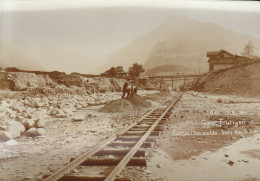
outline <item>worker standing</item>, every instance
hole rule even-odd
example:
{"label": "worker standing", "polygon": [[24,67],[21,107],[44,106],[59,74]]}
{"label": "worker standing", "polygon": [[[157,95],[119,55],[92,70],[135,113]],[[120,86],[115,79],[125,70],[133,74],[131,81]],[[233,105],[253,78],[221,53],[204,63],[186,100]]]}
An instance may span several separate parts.
{"label": "worker standing", "polygon": [[134,94],[137,94],[137,85],[135,83],[133,88]]}
{"label": "worker standing", "polygon": [[122,98],[124,98],[127,92],[127,98],[129,95],[128,89],[129,83],[126,79],[126,81],[123,86],[123,93]]}

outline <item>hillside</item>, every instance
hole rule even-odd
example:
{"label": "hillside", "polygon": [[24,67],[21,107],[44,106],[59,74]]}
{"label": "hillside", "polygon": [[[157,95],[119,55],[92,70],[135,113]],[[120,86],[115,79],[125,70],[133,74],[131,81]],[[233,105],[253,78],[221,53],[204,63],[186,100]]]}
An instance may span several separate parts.
{"label": "hillside", "polygon": [[201,92],[207,92],[217,94],[222,94],[242,96],[251,97],[260,97],[260,63],[255,63],[255,64],[244,66],[228,69],[213,73],[211,73],[202,77],[192,86],[191,90],[193,90]]}
{"label": "hillside", "polygon": [[0,39],[0,66],[3,67],[16,67],[21,69],[30,70],[43,70],[43,67],[37,61],[26,56],[21,52],[11,47],[11,46],[4,42]]}
{"label": "hillside", "polygon": [[185,27],[181,30],[173,33],[170,38],[165,41],[157,43],[157,44],[152,51],[150,57],[144,65],[145,68],[151,68],[158,65],[179,64],[184,65],[196,70],[197,71],[208,71],[207,59],[206,54],[207,51],[216,51],[222,49],[224,49],[234,54],[239,54],[242,49],[245,45],[250,39],[256,47],[256,52],[259,56],[260,52],[260,39],[252,37],[247,35],[243,35],[230,30],[227,30],[213,23],[194,23]]}
{"label": "hillside", "polygon": [[149,56],[151,51],[156,44],[157,42],[165,40],[174,32],[180,30],[185,26],[194,22],[195,21],[190,19],[175,15],[169,17],[159,26],[145,35],[135,39],[132,43],[118,51],[112,53],[109,58],[107,62],[104,66],[99,69],[101,70],[106,69],[109,67],[117,65],[121,65],[125,67],[129,67],[131,65],[136,62],[144,64],[146,60],[147,60]]}
{"label": "hillside", "polygon": [[186,72],[190,71],[190,69],[181,65],[166,65],[164,66],[160,66],[147,70],[145,74],[147,75],[159,73],[171,73]]}

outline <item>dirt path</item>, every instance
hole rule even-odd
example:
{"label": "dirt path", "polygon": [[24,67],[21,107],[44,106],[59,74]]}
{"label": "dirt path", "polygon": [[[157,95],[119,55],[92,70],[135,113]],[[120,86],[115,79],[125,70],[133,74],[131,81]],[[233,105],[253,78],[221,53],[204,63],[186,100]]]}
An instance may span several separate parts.
{"label": "dirt path", "polygon": [[[235,98],[205,95],[197,96],[189,94],[185,94],[179,103],[175,110],[175,117],[172,118],[165,127],[163,134],[159,139],[157,143],[157,147],[150,151],[151,156],[148,163],[149,174],[146,174],[146,180],[165,180],[169,181],[176,180],[212,180],[216,181],[229,180],[256,180],[260,179],[260,173],[257,168],[260,163],[260,127],[251,124],[251,120],[259,122],[259,117],[260,107],[257,107],[257,103],[248,104],[245,108],[244,103],[230,104],[226,104]],[[223,103],[217,103],[217,99],[222,99]],[[253,100],[244,100],[248,102]]]}
{"label": "dirt path", "polygon": [[163,134],[157,139],[156,146],[149,150],[148,157],[147,168],[136,168],[130,167],[124,170],[123,175],[126,175],[135,181],[203,181],[220,181],[224,180],[228,181],[232,180],[236,181],[241,180],[260,180],[260,176],[258,166],[260,163],[260,127],[253,124],[252,121],[259,122],[259,116],[260,108],[257,99],[251,99],[226,96],[205,95],[200,93],[185,93],[181,100],[174,109],[174,117],[165,124]]}

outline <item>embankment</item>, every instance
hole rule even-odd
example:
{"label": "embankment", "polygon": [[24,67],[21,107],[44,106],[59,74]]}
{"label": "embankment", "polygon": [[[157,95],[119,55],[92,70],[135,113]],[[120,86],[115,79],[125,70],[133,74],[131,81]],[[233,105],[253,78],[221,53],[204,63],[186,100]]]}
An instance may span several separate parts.
{"label": "embankment", "polygon": [[238,67],[233,68],[219,71],[219,72],[210,73],[201,77],[198,81],[191,85],[190,90],[201,92],[205,92],[217,94],[230,95],[234,95],[248,97],[260,97],[260,63],[254,63],[254,64]]}

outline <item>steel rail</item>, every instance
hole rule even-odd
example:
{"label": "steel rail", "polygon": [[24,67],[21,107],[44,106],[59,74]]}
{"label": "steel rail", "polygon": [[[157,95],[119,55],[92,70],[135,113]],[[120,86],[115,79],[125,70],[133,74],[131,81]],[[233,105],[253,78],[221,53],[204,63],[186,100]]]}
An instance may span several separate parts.
{"label": "steel rail", "polygon": [[131,128],[136,125],[146,117],[154,111],[160,106],[164,104],[170,100],[165,100],[165,101],[158,105],[136,121],[131,124],[125,128],[124,128],[118,132],[102,142],[97,145],[79,157],[68,164],[64,167],[53,174],[47,177],[44,181],[56,181],[61,178],[66,174],[73,170],[74,169],[81,164],[90,157],[92,156],[98,151],[102,148],[106,146],[118,137],[118,135],[120,135],[124,133]]}
{"label": "steel rail", "polygon": [[161,115],[154,123],[149,129],[143,136],[135,145],[127,154],[119,163],[113,170],[106,178],[105,181],[113,181],[117,178],[116,177],[123,169],[141,146],[151,133],[153,130],[158,124],[160,120],[161,120],[171,107],[172,105],[176,104],[179,100],[181,98],[182,94],[179,96],[178,96],[176,100],[170,104],[167,108]]}

